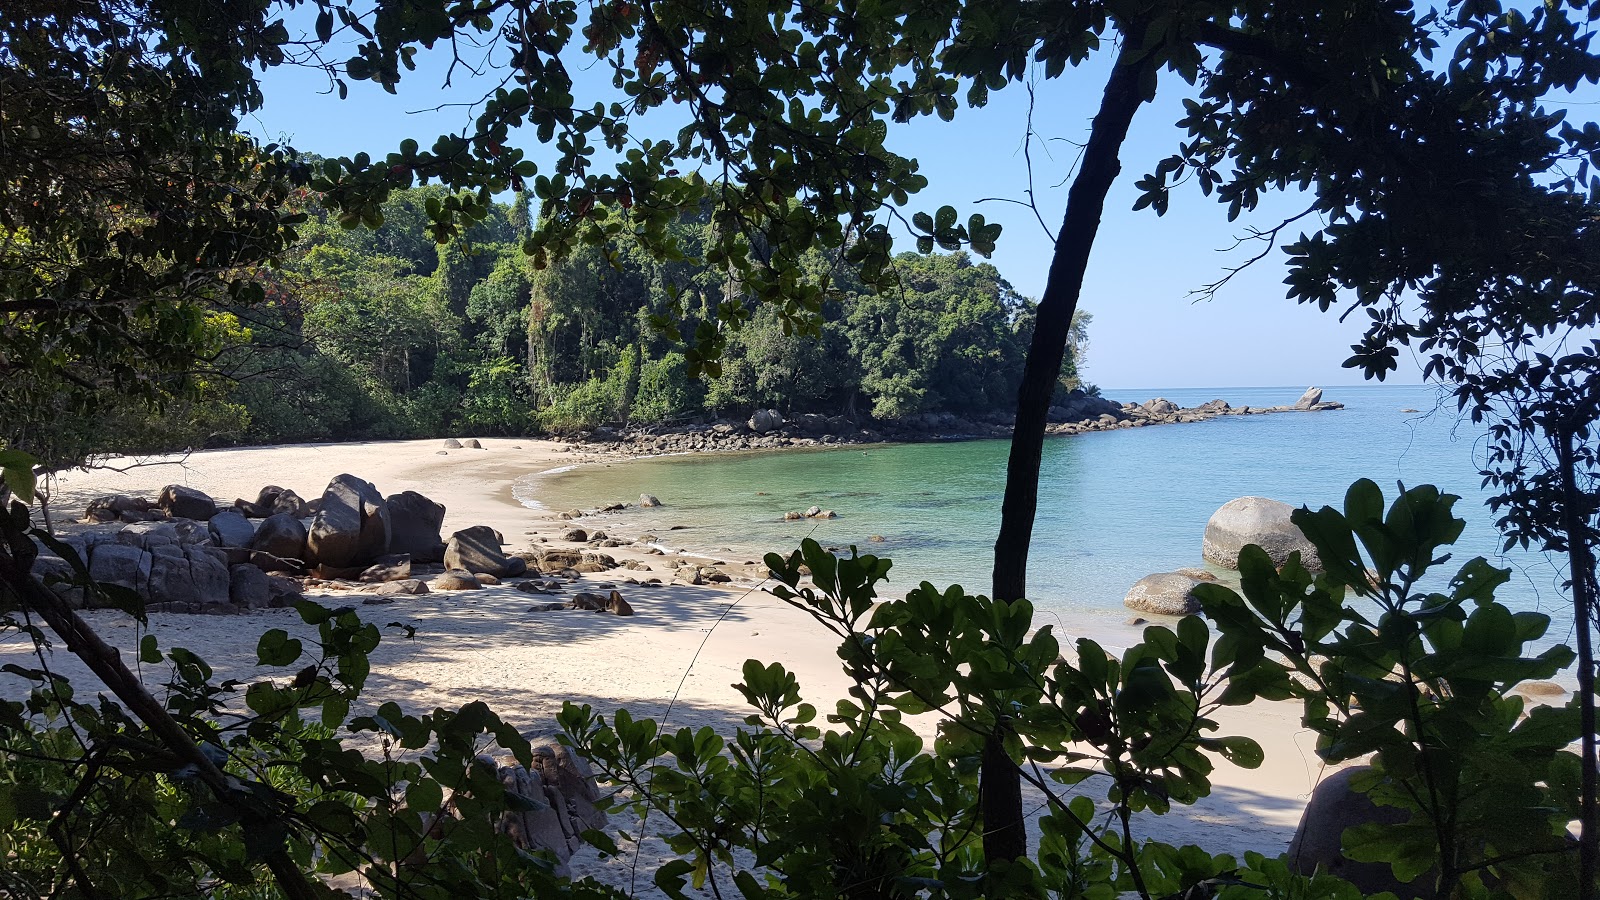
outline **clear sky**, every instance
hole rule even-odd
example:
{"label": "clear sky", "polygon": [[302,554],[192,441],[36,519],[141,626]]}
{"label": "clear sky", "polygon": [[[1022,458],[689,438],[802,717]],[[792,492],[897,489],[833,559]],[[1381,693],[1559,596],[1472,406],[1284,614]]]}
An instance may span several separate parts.
{"label": "clear sky", "polygon": [[[1109,388],[1339,385],[1361,383],[1359,372],[1340,368],[1361,325],[1284,299],[1282,254],[1277,251],[1237,277],[1215,299],[1197,302],[1191,293],[1257,252],[1258,245],[1233,246],[1249,225],[1268,227],[1305,207],[1300,197],[1273,197],[1256,212],[1230,224],[1221,205],[1191,189],[1176,195],[1167,216],[1132,210],[1135,182],[1175,149],[1183,134],[1174,125],[1189,87],[1169,74],[1155,103],[1141,110],[1122,154],[1123,172],[1111,194],[1085,285],[1082,307],[1093,314],[1087,379]],[[892,130],[892,148],[919,161],[931,183],[906,212],[954,205],[964,217],[975,210],[1005,226],[993,262],[1020,293],[1037,297],[1043,290],[1053,241],[1026,207],[978,200],[995,197],[1024,200],[1029,178],[1022,151],[1028,104],[1027,89],[1016,84],[993,95],[988,108],[962,110],[950,124],[930,117]],[[348,101],[327,93],[326,80],[304,70],[275,69],[265,77],[266,107],[247,127],[267,140],[288,136],[297,148],[329,155],[391,152],[405,136],[427,145],[441,132],[461,129],[470,119],[462,107],[431,108],[476,99],[486,83],[457,70],[454,89],[443,90],[443,68],[424,51],[420,71],[408,74],[395,98],[371,83],[352,84]],[[1059,226],[1077,148],[1065,142],[1084,140],[1105,79],[1105,58],[1037,87],[1034,116],[1034,178],[1041,214],[1052,231]],[[633,126],[637,136],[672,136],[683,120],[669,109],[646,117]],[[612,97],[607,77],[598,69],[578,76],[578,103]],[[1418,365],[1405,357],[1393,381],[1419,383]],[[551,159],[528,134],[523,145],[536,162]]]}

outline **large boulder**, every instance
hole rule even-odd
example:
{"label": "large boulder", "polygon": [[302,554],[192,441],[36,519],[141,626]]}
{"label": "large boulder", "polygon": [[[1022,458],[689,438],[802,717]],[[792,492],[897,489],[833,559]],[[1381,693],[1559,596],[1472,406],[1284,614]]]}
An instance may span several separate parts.
{"label": "large boulder", "polygon": [[132,546],[148,551],[158,546],[179,544],[179,534],[174,522],[148,522],[130,524],[117,531],[114,539],[116,543]]}
{"label": "large boulder", "polygon": [[444,554],[444,564],[448,570],[462,570],[478,574],[488,574],[499,578],[519,575],[527,569],[525,561],[515,557],[509,557],[502,551],[503,537],[491,527],[480,525],[458,531],[451,536]]}
{"label": "large boulder", "polygon": [[1344,857],[1342,846],[1344,832],[1351,827],[1368,824],[1394,825],[1407,821],[1408,813],[1395,807],[1380,806],[1352,786],[1353,781],[1371,771],[1369,766],[1356,766],[1339,771],[1321,781],[1313,791],[1288,850],[1288,860],[1292,871],[1307,876],[1323,870],[1357,886],[1362,897],[1389,891],[1402,900],[1431,900],[1436,873],[1425,873],[1409,885],[1398,882],[1389,864],[1357,862]]}
{"label": "large boulder", "polygon": [[406,491],[387,497],[390,520],[390,553],[408,554],[414,562],[437,562],[443,559],[445,548],[440,531],[446,512],[446,507],[414,491]]}
{"label": "large boulder", "polygon": [[223,551],[212,546],[195,544],[184,547],[181,553],[160,552],[165,548],[158,548],[153,554],[147,597],[149,602],[195,605],[207,608],[231,603],[232,577]]}
{"label": "large boulder", "polygon": [[1297,410],[1308,410],[1312,409],[1321,402],[1323,392],[1320,388],[1312,386],[1307,388],[1300,398],[1294,403],[1293,408]]}
{"label": "large boulder", "polygon": [[652,508],[662,506],[661,502],[655,495],[647,493],[642,493],[639,497],[638,502],[638,506],[642,508]]}
{"label": "large boulder", "polygon": [[152,509],[153,504],[144,499],[125,495],[110,495],[92,499],[86,508],[85,521],[102,523],[120,521],[125,513],[141,517]]}
{"label": "large boulder", "polygon": [[168,516],[202,521],[209,520],[218,510],[215,500],[203,492],[186,486],[173,484],[163,488],[156,503]]}
{"label": "large boulder", "polygon": [[153,557],[149,551],[134,545],[119,542],[97,544],[90,551],[88,568],[91,578],[97,582],[120,585],[141,592],[145,591],[150,577]]}
{"label": "large boulder", "polygon": [[1136,582],[1124,599],[1125,606],[1142,612],[1160,615],[1177,616],[1190,615],[1200,611],[1200,602],[1191,593],[1199,581],[1186,575],[1175,573],[1162,573],[1147,576]]}
{"label": "large boulder", "polygon": [[1315,549],[1290,518],[1295,508],[1286,503],[1262,497],[1243,497],[1225,503],[1209,520],[1205,528],[1202,551],[1206,560],[1231,569],[1237,569],[1239,553],[1245,545],[1254,544],[1265,550],[1275,565],[1282,566],[1293,552],[1300,551],[1302,565],[1311,570],[1319,570],[1321,565]]}
{"label": "large boulder", "polygon": [[271,593],[268,577],[262,570],[253,565],[239,564],[230,567],[230,598],[233,604],[243,609],[255,609],[267,607],[270,603]]}
{"label": "large boulder", "polygon": [[221,510],[208,521],[208,531],[212,539],[219,547],[249,547],[256,531],[244,514],[237,510]]}
{"label": "large boulder", "polygon": [[1141,408],[1147,413],[1153,416],[1168,416],[1176,414],[1179,410],[1178,406],[1167,399],[1158,397],[1144,403]]}
{"label": "large boulder", "polygon": [[568,862],[575,851],[584,844],[582,833],[592,829],[605,829],[608,817],[596,805],[601,795],[588,765],[566,748],[553,743],[533,746],[532,767],[525,768],[508,759],[499,761],[497,773],[504,790],[533,802],[515,804],[515,810],[503,813],[496,823],[497,830],[507,835],[518,848],[530,851],[547,850],[557,858],[556,874],[568,875]]}
{"label": "large boulder", "polygon": [[300,520],[289,514],[275,514],[265,518],[250,540],[249,549],[260,551],[275,557],[286,559],[304,559],[308,534],[306,527]]}
{"label": "large boulder", "polygon": [[390,518],[387,505],[382,496],[372,484],[349,474],[341,474],[332,480],[325,491],[307,536],[307,561],[335,568],[343,568],[366,563],[388,552],[390,543]]}
{"label": "large boulder", "polygon": [[758,434],[767,434],[783,427],[785,423],[784,417],[776,410],[767,409],[756,411],[748,421],[747,426]]}
{"label": "large boulder", "polygon": [[271,508],[271,514],[287,514],[300,519],[311,514],[310,505],[292,489],[283,489],[276,497]]}

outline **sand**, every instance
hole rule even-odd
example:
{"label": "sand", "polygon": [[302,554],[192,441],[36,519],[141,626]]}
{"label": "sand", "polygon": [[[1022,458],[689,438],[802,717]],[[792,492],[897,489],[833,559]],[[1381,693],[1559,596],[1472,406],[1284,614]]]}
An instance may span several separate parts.
{"label": "sand", "polygon": [[[624,706],[637,716],[665,717],[671,727],[708,725],[731,732],[748,713],[733,685],[746,659],[781,662],[797,675],[807,700],[826,710],[845,692],[830,634],[753,582],[717,587],[673,584],[651,587],[621,583],[622,575],[671,579],[670,558],[619,548],[605,552],[646,562],[653,572],[616,571],[584,577],[587,584],[616,583],[637,613],[630,618],[574,612],[527,612],[540,599],[507,587],[400,598],[390,605],[355,607],[364,618],[382,627],[394,623],[415,627],[414,639],[388,627],[365,694],[374,704],[390,699],[416,712],[483,699],[529,737],[552,736],[563,701],[589,703],[605,713]],[[564,545],[558,535],[575,523],[559,520],[558,511],[529,509],[512,498],[512,483],[520,476],[606,458],[545,440],[485,439],[483,450],[453,449],[440,456],[440,440],[284,446],[196,452],[181,458],[113,461],[126,472],[100,470],[63,475],[52,489],[58,524],[80,513],[90,498],[111,492],[153,496],[165,483],[189,484],[221,500],[252,498],[264,483],[288,486],[307,498],[318,496],[331,477],[346,472],[368,479],[385,494],[416,490],[447,506],[444,533],[473,525],[490,525],[505,534],[509,550]],[[1141,832],[1176,845],[1197,843],[1214,852],[1255,850],[1275,855],[1284,851],[1311,790],[1323,772],[1296,704],[1264,703],[1222,712],[1223,734],[1247,734],[1263,744],[1267,762],[1257,770],[1243,770],[1217,758],[1213,795],[1196,806],[1137,822]],[[238,616],[151,614],[149,629],[164,647],[182,646],[201,654],[223,678],[257,678],[255,644],[270,627],[311,635],[293,610],[264,610]],[[131,659],[142,631],[120,612],[89,611],[85,618]],[[573,859],[574,872],[628,885],[632,857],[605,861],[586,850]],[[93,679],[67,653],[47,654],[50,667],[73,677],[81,697],[93,691]],[[662,846],[648,842],[638,864],[638,897],[660,896],[649,883]],[[1121,627],[1086,635],[1061,634],[1063,644],[1085,635],[1117,649],[1138,640],[1137,628]],[[0,644],[0,663],[31,664],[31,645],[16,637]],[[160,666],[145,666],[141,675],[157,690],[167,674]],[[15,696],[22,683],[4,675],[0,693]],[[613,820],[613,827],[633,831],[637,823]],[[1037,794],[1028,796],[1030,808],[1043,806]],[[918,728],[932,733],[931,719]]]}

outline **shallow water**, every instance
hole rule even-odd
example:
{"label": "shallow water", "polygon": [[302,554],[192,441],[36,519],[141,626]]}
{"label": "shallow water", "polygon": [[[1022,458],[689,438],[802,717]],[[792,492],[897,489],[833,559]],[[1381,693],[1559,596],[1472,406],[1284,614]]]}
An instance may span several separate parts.
{"label": "shallow water", "polygon": [[[1120,602],[1131,584],[1146,574],[1199,565],[1204,523],[1220,505],[1238,496],[1259,495],[1310,506],[1341,505],[1345,490],[1357,477],[1373,478],[1392,500],[1398,480],[1410,485],[1430,482],[1464,498],[1455,509],[1469,524],[1454,553],[1457,564],[1479,554],[1514,570],[1500,597],[1515,609],[1541,610],[1552,615],[1551,640],[1569,640],[1571,618],[1553,560],[1536,553],[1501,554],[1474,458],[1481,457],[1480,430],[1456,417],[1431,387],[1375,385],[1329,389],[1324,398],[1347,404],[1343,411],[1271,414],[1053,438],[1045,446],[1038,513],[1029,565],[1030,594],[1044,622],[1127,616]],[[659,509],[633,509],[584,520],[628,535],[651,530],[669,547],[752,561],[770,549],[786,552],[804,538],[892,557],[891,586],[902,592],[923,579],[986,593],[1009,446],[1004,440],[647,458],[524,477],[516,488],[519,500],[556,509],[590,508],[652,492],[666,504]],[[1238,407],[1289,404],[1299,397],[1300,387],[1106,391],[1114,399],[1140,401],[1161,395],[1185,407],[1219,397]],[[784,522],[783,513],[815,505],[838,512],[836,520]]]}

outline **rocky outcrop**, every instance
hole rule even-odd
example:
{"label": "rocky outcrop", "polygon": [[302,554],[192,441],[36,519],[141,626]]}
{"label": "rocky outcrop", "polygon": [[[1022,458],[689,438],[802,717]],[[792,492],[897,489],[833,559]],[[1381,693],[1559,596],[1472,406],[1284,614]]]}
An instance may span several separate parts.
{"label": "rocky outcrop", "polygon": [[170,517],[205,521],[210,519],[217,511],[217,504],[210,496],[199,490],[181,485],[172,484],[163,488],[157,500],[157,506]]}
{"label": "rocky outcrop", "polygon": [[1200,611],[1200,602],[1191,593],[1199,581],[1186,575],[1175,573],[1163,573],[1146,576],[1135,583],[1124,599],[1124,605],[1138,611],[1158,615],[1177,616],[1190,615]]}
{"label": "rocky outcrop", "polygon": [[446,507],[415,491],[406,491],[387,497],[390,522],[389,552],[408,554],[415,562],[438,562],[444,559],[445,545],[440,532],[446,512]]}
{"label": "rocky outcrop", "polygon": [[1202,550],[1205,559],[1226,568],[1237,569],[1239,553],[1245,545],[1254,544],[1265,550],[1275,565],[1282,566],[1293,552],[1300,551],[1302,565],[1313,571],[1320,569],[1320,561],[1313,546],[1291,519],[1294,508],[1287,503],[1262,497],[1244,497],[1230,501],[1213,514],[1205,528]]}
{"label": "rocky outcrop", "polygon": [[1300,398],[1293,404],[1293,408],[1297,410],[1311,410],[1318,406],[1321,402],[1323,393],[1321,389],[1313,386],[1307,388]]}
{"label": "rocky outcrop", "polygon": [[390,551],[390,517],[386,501],[373,485],[352,475],[342,474],[333,479],[321,498],[320,505],[307,534],[307,562],[339,568],[368,563]]}

